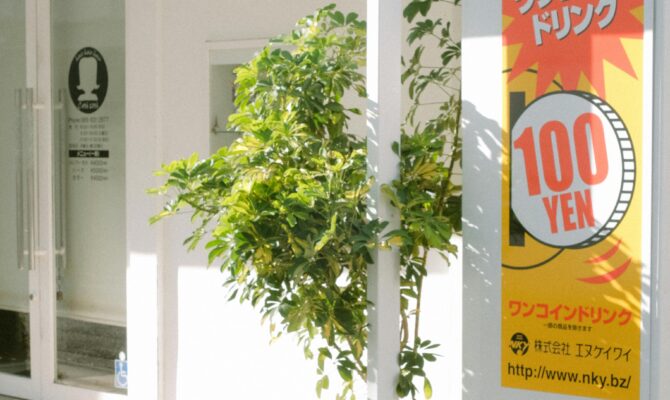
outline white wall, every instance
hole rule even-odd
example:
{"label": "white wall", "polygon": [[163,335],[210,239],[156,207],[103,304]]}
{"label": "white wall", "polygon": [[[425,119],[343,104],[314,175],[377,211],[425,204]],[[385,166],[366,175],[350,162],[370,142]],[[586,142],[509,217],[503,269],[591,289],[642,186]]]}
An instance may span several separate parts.
{"label": "white wall", "polygon": [[[210,150],[209,70],[211,42],[268,38],[288,31],[298,19],[330,1],[300,0],[282,1],[254,0],[244,1],[222,0],[183,1],[177,0],[153,0],[140,2],[127,2],[127,126],[128,204],[134,204],[128,211],[129,251],[129,305],[143,298],[148,301],[139,308],[129,307],[130,332],[129,357],[131,368],[144,352],[151,352],[152,332],[139,329],[151,321],[142,320],[141,309],[148,311],[155,306],[160,308],[158,327],[160,331],[160,389],[152,389],[150,366],[143,360],[143,372],[138,371],[130,392],[131,399],[146,400],[157,390],[167,400],[271,399],[286,400],[315,398],[315,364],[303,359],[302,352],[288,336],[269,347],[268,329],[260,325],[258,314],[249,307],[227,302],[221,285],[223,277],[216,267],[207,268],[205,250],[188,253],[181,244],[192,228],[187,218],[168,220],[150,228],[141,225],[160,208],[160,200],[147,198],[142,189],[159,183],[148,174],[163,163],[198,152],[205,156]],[[431,272],[435,276],[426,283],[426,310],[423,314],[426,336],[444,345],[440,352],[443,356],[433,368],[432,380],[436,399],[456,399],[460,394],[460,268],[457,262],[449,269],[435,257]],[[338,1],[339,8],[365,14],[365,2],[358,0]],[[153,273],[159,276],[160,304],[154,306],[151,300]]]}

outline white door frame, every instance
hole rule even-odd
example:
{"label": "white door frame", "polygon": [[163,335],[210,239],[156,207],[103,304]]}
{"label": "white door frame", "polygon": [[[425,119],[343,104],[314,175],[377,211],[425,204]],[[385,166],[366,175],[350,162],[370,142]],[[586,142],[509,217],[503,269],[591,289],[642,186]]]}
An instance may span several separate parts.
{"label": "white door frame", "polygon": [[[29,277],[28,296],[30,296],[29,309],[29,325],[31,374],[30,378],[0,374],[0,394],[31,399],[40,397],[41,391],[41,355],[40,334],[41,330],[40,299],[34,295],[39,291],[39,278],[36,257],[31,257],[33,261],[26,272]],[[35,89],[37,81],[37,64],[36,60],[37,46],[37,34],[35,30],[37,19],[37,0],[25,0],[25,47],[26,55],[25,60],[26,78],[23,86],[27,89]],[[26,206],[33,207],[34,222],[40,218],[37,212],[37,204],[31,199]],[[36,110],[29,107],[28,112],[33,112],[33,131],[36,132]],[[36,169],[33,181],[35,184],[39,173]],[[34,143],[33,149],[37,148],[37,143]],[[39,139],[35,133],[35,142]],[[35,248],[29,249],[35,254]],[[35,225],[30,229],[36,229]],[[34,159],[38,158],[36,153]],[[33,96],[37,95],[33,91]],[[32,192],[35,193],[35,187]]]}

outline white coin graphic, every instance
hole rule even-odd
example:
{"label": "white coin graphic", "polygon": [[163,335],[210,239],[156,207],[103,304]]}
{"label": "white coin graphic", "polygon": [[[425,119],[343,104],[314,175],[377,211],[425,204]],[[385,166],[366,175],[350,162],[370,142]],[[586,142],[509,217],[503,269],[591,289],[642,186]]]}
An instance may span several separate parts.
{"label": "white coin graphic", "polygon": [[539,98],[530,104],[515,123],[511,135],[511,202],[514,213],[527,232],[537,240],[551,246],[563,248],[575,248],[588,247],[601,241],[611,234],[623,218],[632,199],[635,186],[635,156],[632,142],[626,126],[614,109],[603,100],[586,92],[571,91],[567,92],[554,92]]}

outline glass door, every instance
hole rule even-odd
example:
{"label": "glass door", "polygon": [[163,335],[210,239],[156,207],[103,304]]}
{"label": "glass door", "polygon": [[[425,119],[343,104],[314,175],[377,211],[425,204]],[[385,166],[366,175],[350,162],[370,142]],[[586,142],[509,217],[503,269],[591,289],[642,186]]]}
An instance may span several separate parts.
{"label": "glass door", "polygon": [[26,88],[28,80],[27,65],[27,8],[24,0],[3,0],[0,9],[0,188],[0,242],[0,394],[26,397],[33,396],[38,392],[35,377],[34,363],[36,351],[32,334],[35,330],[36,307],[30,285],[34,282],[34,258],[35,238],[34,232],[35,198],[35,145],[33,125],[33,91]]}
{"label": "glass door", "polygon": [[124,0],[0,0],[0,189],[0,331],[0,395],[30,400],[122,400],[127,392],[126,327],[125,138],[125,47]]}
{"label": "glass door", "polygon": [[127,393],[126,298],[125,160],[125,21],[124,0],[51,0],[51,88],[53,107],[52,150],[53,170],[53,227],[54,253],[52,283],[53,334],[56,338],[50,351],[55,356],[46,390],[56,399],[109,399],[120,398]]}

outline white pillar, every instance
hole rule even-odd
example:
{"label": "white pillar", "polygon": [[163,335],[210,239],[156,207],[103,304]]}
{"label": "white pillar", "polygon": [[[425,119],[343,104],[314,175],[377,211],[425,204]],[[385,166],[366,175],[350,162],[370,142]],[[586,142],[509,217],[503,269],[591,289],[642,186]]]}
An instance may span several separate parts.
{"label": "white pillar", "polygon": [[670,257],[670,187],[667,183],[670,177],[670,120],[667,116],[670,111],[670,49],[667,45],[670,40],[670,31],[666,28],[670,22],[670,9],[664,1],[656,1],[655,9],[654,34],[655,38],[654,105],[654,159],[652,229],[652,316],[651,329],[652,341],[651,345],[652,363],[650,370],[651,380],[651,400],[663,400],[670,391],[670,341],[667,337],[670,327],[670,273],[667,269],[667,261]]}
{"label": "white pillar", "polygon": [[160,223],[150,227],[147,220],[161,208],[160,198],[146,195],[146,189],[158,186],[160,181],[150,173],[160,165],[159,160],[160,104],[159,33],[161,0],[141,1],[126,1],[126,196],[127,258],[127,328],[129,385],[128,400],[158,400],[161,396],[159,336],[160,280],[159,261],[161,232],[163,228]]}
{"label": "white pillar", "polygon": [[[400,129],[402,120],[401,91],[402,0],[367,0],[368,31],[367,36],[367,77],[368,105],[367,109],[369,173],[376,179],[369,201],[371,217],[391,222],[386,230],[393,229],[399,226],[399,213],[379,189],[382,184],[389,183],[399,175],[398,158],[391,150],[392,142],[400,142]],[[368,307],[370,328],[368,348],[368,400],[396,400],[395,387],[399,373],[398,354],[400,343],[399,321],[400,301],[399,254],[397,250],[374,250],[374,263],[369,266],[368,287],[368,298],[373,304]]]}
{"label": "white pillar", "polygon": [[502,2],[492,2],[488,0],[468,0],[463,2],[463,55],[462,59],[463,143],[463,283],[463,400],[508,399],[499,393],[500,378],[500,311],[501,215],[500,206],[501,202],[502,78]]}

